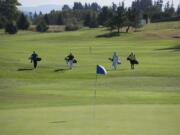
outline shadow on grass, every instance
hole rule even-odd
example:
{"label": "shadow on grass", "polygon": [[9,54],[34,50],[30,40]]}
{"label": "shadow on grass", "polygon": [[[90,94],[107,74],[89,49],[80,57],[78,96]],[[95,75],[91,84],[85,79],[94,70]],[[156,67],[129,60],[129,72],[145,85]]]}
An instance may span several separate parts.
{"label": "shadow on grass", "polygon": [[52,122],[48,122],[51,123],[57,124],[60,123],[66,123],[68,121],[54,121]]}
{"label": "shadow on grass", "polygon": [[32,68],[21,68],[17,69],[17,71],[30,71],[34,69]]}
{"label": "shadow on grass", "polygon": [[102,35],[97,35],[96,38],[109,38],[116,37],[120,36],[120,33],[116,32],[109,32],[111,33],[100,34]]}
{"label": "shadow on grass", "polygon": [[167,48],[157,49],[158,50],[167,50],[176,51],[180,51],[180,44],[178,45],[176,45],[172,47]]}
{"label": "shadow on grass", "polygon": [[180,37],[180,36],[173,36],[173,38],[179,39]]}
{"label": "shadow on grass", "polygon": [[65,68],[61,68],[59,69],[55,69],[54,72],[64,72],[70,69]]}

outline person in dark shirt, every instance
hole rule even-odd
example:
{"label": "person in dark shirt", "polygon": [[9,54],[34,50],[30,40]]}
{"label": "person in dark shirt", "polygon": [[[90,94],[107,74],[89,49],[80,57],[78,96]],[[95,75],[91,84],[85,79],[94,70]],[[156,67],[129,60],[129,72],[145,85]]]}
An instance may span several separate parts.
{"label": "person in dark shirt", "polygon": [[131,69],[134,69],[134,65],[137,64],[139,64],[139,62],[138,62],[134,53],[131,53],[127,58],[127,60],[129,60],[131,65]]}
{"label": "person in dark shirt", "polygon": [[37,66],[38,56],[35,52],[34,50],[33,53],[32,53],[30,58],[31,60],[31,64],[33,61],[33,65],[35,69]]}
{"label": "person in dark shirt", "polygon": [[73,64],[76,63],[73,61],[76,61],[74,56],[71,52],[65,59],[66,60],[69,67],[71,70],[73,68]]}

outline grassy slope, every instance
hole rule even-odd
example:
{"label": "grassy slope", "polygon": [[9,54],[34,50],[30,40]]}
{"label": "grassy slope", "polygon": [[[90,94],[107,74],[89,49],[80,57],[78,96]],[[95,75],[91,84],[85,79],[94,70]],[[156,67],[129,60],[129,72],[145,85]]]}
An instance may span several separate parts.
{"label": "grassy slope", "polygon": [[[165,22],[164,24],[159,24],[158,30],[154,30],[157,25],[152,25],[146,26],[145,31],[136,33],[123,34],[119,37],[109,38],[96,38],[96,36],[108,32],[103,29],[82,30],[77,32],[38,34],[40,33],[20,32],[18,35],[12,36],[0,34],[0,81],[0,125],[3,124],[0,128],[4,134],[9,135],[15,133],[19,135],[28,134],[72,134],[108,134],[117,134],[117,132],[127,135],[151,134],[158,135],[175,135],[179,133],[179,116],[177,115],[180,111],[179,105],[180,101],[180,83],[180,63],[179,61],[180,57],[179,53],[180,41],[178,38],[164,38],[151,36],[146,33],[151,32],[162,35],[163,31],[179,34],[177,30],[179,23],[170,24]],[[36,50],[43,59],[39,64],[39,69],[32,71],[16,71],[19,69],[27,69],[33,67],[27,59],[33,50]],[[66,70],[57,72],[55,70],[66,68],[64,58],[71,50],[79,61],[75,69],[71,71]],[[115,51],[117,51],[122,62],[117,71],[111,71],[111,64],[107,59]],[[95,68],[96,64],[102,64],[109,70],[109,76],[100,76],[95,86]],[[140,64],[132,71],[126,58],[131,51],[135,52]],[[97,119],[97,125],[93,126],[92,113],[93,93],[96,88],[97,92]],[[92,52],[88,52],[91,46]],[[23,125],[28,121],[29,125]],[[33,128],[34,132],[29,132]],[[162,123],[168,123],[167,125]]]}

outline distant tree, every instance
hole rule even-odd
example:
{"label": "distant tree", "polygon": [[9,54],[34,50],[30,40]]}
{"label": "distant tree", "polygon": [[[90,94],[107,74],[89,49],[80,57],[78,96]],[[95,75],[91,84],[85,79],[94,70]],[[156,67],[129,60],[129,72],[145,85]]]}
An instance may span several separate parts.
{"label": "distant tree", "polygon": [[85,17],[84,26],[90,27],[91,28],[95,28],[99,26],[98,23],[97,18],[98,16],[96,12],[91,11],[90,13],[89,11]]}
{"label": "distant tree", "polygon": [[32,14],[32,20],[31,20],[33,25],[35,25],[37,21],[36,21],[38,17],[37,13],[36,12]]}
{"label": "distant tree", "polygon": [[73,10],[82,10],[83,8],[83,6],[81,2],[74,2]]}
{"label": "distant tree", "polygon": [[141,24],[142,16],[140,12],[139,12],[135,9],[133,9],[132,12],[131,24],[134,29],[135,27],[135,31],[137,31],[137,29],[142,27],[142,22]]}
{"label": "distant tree", "polygon": [[44,21],[45,21],[48,26],[49,24],[49,18],[47,14],[45,14],[44,17]]}
{"label": "distant tree", "polygon": [[180,5],[179,3],[176,13],[179,17],[180,15]]}
{"label": "distant tree", "polygon": [[158,1],[154,1],[154,6],[153,4],[154,9],[153,7],[153,12],[158,13],[162,12],[163,4],[163,0],[156,0]]}
{"label": "distant tree", "polygon": [[117,10],[117,5],[114,3],[112,3],[112,11],[114,14]]}
{"label": "distant tree", "polygon": [[20,29],[25,30],[29,28],[30,24],[30,23],[27,18],[22,12],[17,21],[17,25],[18,29]]}
{"label": "distant tree", "polygon": [[116,27],[118,31],[118,33],[121,31],[119,30],[125,26],[126,19],[127,21],[126,13],[123,1],[122,4],[117,8],[117,12],[116,13],[113,17],[113,19],[112,26],[113,24],[115,28]]}
{"label": "distant tree", "polygon": [[59,13],[57,20],[57,25],[64,25],[64,20],[62,14],[63,13]]}
{"label": "distant tree", "polygon": [[39,16],[43,16],[43,14],[40,10],[39,15]]}
{"label": "distant tree", "polygon": [[169,0],[165,5],[164,12],[168,17],[170,17],[174,16],[175,12],[174,6],[172,1],[171,6]]}
{"label": "distant tree", "polygon": [[127,27],[126,32],[129,32],[130,27],[133,27],[136,19],[135,19],[137,15],[137,12],[135,12],[135,9],[129,8],[128,9],[126,13],[127,18],[126,23]]}
{"label": "distant tree", "polygon": [[16,0],[0,0],[0,16],[4,17],[8,20],[10,21],[15,20],[17,19],[18,11],[16,6],[19,5],[18,1]]}
{"label": "distant tree", "polygon": [[32,21],[33,19],[33,13],[31,12],[30,11],[28,15],[30,20]]}
{"label": "distant tree", "polygon": [[16,22],[10,21],[6,23],[5,28],[5,33],[12,34],[16,34],[18,31],[17,27],[15,23]]}
{"label": "distant tree", "polygon": [[63,4],[62,11],[67,11],[72,9],[67,5],[65,4],[64,6]]}
{"label": "distant tree", "polygon": [[89,27],[91,23],[91,14],[89,13],[87,14],[86,14],[84,22],[84,26],[85,26]]}
{"label": "distant tree", "polygon": [[80,27],[76,24],[68,24],[65,26],[65,30],[68,31],[75,31],[79,29]]}
{"label": "distant tree", "polygon": [[4,28],[7,22],[7,20],[4,16],[0,16],[0,28]]}
{"label": "distant tree", "polygon": [[98,22],[98,18],[97,20],[98,16],[96,12],[92,12],[91,17],[91,21],[89,27],[92,28],[97,28],[99,26]]}
{"label": "distant tree", "polygon": [[144,19],[146,20],[146,23],[150,22],[152,15],[153,10],[152,9],[153,4],[152,0],[135,0],[137,1],[133,1],[132,4],[132,9],[137,9],[135,10],[142,14]]}
{"label": "distant tree", "polygon": [[48,30],[48,26],[43,18],[38,22],[38,23],[36,27],[36,30],[39,32],[46,32]]}
{"label": "distant tree", "polygon": [[109,20],[112,16],[112,10],[106,6],[104,6],[101,10],[100,14],[99,12],[98,20],[99,24],[105,26]]}
{"label": "distant tree", "polygon": [[90,5],[90,9],[92,9],[94,11],[100,11],[101,9],[100,5],[99,5],[95,2],[94,2]]}
{"label": "distant tree", "polygon": [[9,21],[10,22],[16,21],[19,13],[19,11],[18,11],[16,6],[21,4],[16,0],[0,0],[0,28],[5,28],[5,26],[9,26],[10,25]]}
{"label": "distant tree", "polygon": [[91,5],[87,3],[85,3],[84,8],[85,10],[89,10],[91,7]]}

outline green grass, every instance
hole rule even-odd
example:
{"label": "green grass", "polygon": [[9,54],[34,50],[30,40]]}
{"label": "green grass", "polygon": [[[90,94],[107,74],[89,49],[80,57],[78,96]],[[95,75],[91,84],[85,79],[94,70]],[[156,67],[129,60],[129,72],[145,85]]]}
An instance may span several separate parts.
{"label": "green grass", "polygon": [[179,29],[180,27],[180,22],[176,21],[172,22],[167,22],[153,23],[145,26],[145,30],[156,30],[171,29]]}
{"label": "green grass", "polygon": [[[171,37],[171,34],[180,35],[177,29],[179,22],[172,23],[163,23],[153,24],[146,26],[144,31],[133,33],[121,33],[120,37],[104,38],[97,38],[95,37],[109,32],[102,28],[94,29],[83,29],[76,32],[54,33],[39,33],[22,31],[15,35],[6,35],[0,30],[0,128],[1,134],[6,135],[31,135],[48,134],[55,135],[59,134],[66,135],[101,135],[119,134],[128,135],[180,135],[180,125],[180,69],[180,39]],[[55,70],[67,68],[64,58],[71,50],[79,61],[74,69],[56,72]],[[29,55],[35,50],[43,60],[38,64],[38,69],[32,70],[18,71],[18,69],[28,69],[33,67],[28,59]],[[122,63],[116,72],[111,69],[111,64],[108,59],[114,51],[118,52]],[[141,64],[135,66],[135,70],[131,70],[129,63],[126,58],[132,50]],[[108,76],[99,76],[96,84],[95,68],[98,63],[105,66],[108,71]],[[97,91],[96,107],[93,109],[94,99],[94,90]],[[170,34],[167,38],[163,35],[165,31]],[[162,35],[162,37],[154,35],[152,33]],[[94,109],[97,111],[94,117]],[[92,52],[88,51],[91,46]],[[158,29],[155,28],[159,25]]]}

